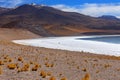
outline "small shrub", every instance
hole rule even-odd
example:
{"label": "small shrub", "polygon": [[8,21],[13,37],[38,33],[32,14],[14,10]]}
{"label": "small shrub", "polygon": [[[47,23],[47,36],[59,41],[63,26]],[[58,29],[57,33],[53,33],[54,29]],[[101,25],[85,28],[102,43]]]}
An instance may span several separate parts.
{"label": "small shrub", "polygon": [[19,67],[18,63],[17,62],[16,64],[17,70]]}
{"label": "small shrub", "polygon": [[3,72],[2,67],[0,65],[0,76]]}
{"label": "small shrub", "polygon": [[86,72],[88,70],[85,68],[83,68],[82,71]]}
{"label": "small shrub", "polygon": [[32,68],[32,71],[37,71],[39,67],[40,67],[42,66],[38,64],[34,64],[36,65]]}
{"label": "small shrub", "polygon": [[40,68],[42,66],[39,64],[35,64],[35,67]]}
{"label": "small shrub", "polygon": [[6,59],[8,58],[8,55],[7,55],[3,58]]}
{"label": "small shrub", "polygon": [[105,64],[104,67],[107,68],[112,66],[108,64]]}
{"label": "small shrub", "polygon": [[52,73],[51,72],[47,72],[47,76],[51,76]]}
{"label": "small shrub", "polygon": [[88,60],[83,60],[87,63],[88,63]]}
{"label": "small shrub", "polygon": [[29,64],[25,64],[21,69],[21,71],[29,71],[30,64],[29,66]]}
{"label": "small shrub", "polygon": [[31,62],[30,60],[30,64],[33,64],[32,60]]}
{"label": "small shrub", "polygon": [[32,70],[33,71],[37,71],[39,69],[37,67],[33,67]]}
{"label": "small shrub", "polygon": [[60,79],[63,80],[67,80],[67,78],[63,77],[65,78]]}
{"label": "small shrub", "polygon": [[51,67],[55,66],[54,65],[53,62],[50,66]]}
{"label": "small shrub", "polygon": [[118,68],[117,71],[120,71],[120,68]]}
{"label": "small shrub", "polygon": [[77,69],[80,69],[79,65],[78,67],[77,65]]}
{"label": "small shrub", "polygon": [[12,59],[10,58],[9,57],[8,62],[12,62]]}
{"label": "small shrub", "polygon": [[82,80],[90,80],[90,75],[87,73]]}
{"label": "small shrub", "polygon": [[16,68],[16,64],[12,63],[10,65],[9,63],[7,67],[10,69],[15,69]]}
{"label": "small shrub", "polygon": [[7,63],[9,61],[6,59],[5,58],[4,63]]}
{"label": "small shrub", "polygon": [[99,73],[99,70],[97,70],[96,73]]}
{"label": "small shrub", "polygon": [[18,68],[17,71],[18,73],[21,72],[21,68]]}
{"label": "small shrub", "polygon": [[18,57],[18,61],[23,61],[23,58],[22,57]]}
{"label": "small shrub", "polygon": [[0,65],[4,65],[4,62],[2,61],[0,61]]}
{"label": "small shrub", "polygon": [[50,80],[56,80],[56,78],[52,76],[51,78],[50,76]]}
{"label": "small shrub", "polygon": [[48,60],[47,56],[45,59],[46,60]]}
{"label": "small shrub", "polygon": [[60,73],[59,76],[62,76],[62,73]]}
{"label": "small shrub", "polygon": [[45,71],[41,71],[40,74],[41,77],[42,75],[42,78],[45,78],[47,75]]}
{"label": "small shrub", "polygon": [[53,64],[45,63],[46,67],[53,67],[55,65]]}
{"label": "small shrub", "polygon": [[24,67],[29,68],[31,66],[29,64],[25,64]]}
{"label": "small shrub", "polygon": [[46,67],[50,67],[51,66],[47,63],[45,63]]}

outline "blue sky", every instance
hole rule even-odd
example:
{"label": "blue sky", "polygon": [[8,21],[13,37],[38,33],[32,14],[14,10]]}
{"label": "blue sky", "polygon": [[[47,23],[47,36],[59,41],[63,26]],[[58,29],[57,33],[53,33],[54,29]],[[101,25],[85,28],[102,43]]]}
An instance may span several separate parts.
{"label": "blue sky", "polygon": [[89,15],[95,17],[103,15],[113,15],[119,17],[120,17],[120,0],[0,0],[0,6],[3,7],[12,7],[24,4],[30,3],[43,4],[47,5],[63,10],[63,11],[74,12],[83,13],[81,14]]}

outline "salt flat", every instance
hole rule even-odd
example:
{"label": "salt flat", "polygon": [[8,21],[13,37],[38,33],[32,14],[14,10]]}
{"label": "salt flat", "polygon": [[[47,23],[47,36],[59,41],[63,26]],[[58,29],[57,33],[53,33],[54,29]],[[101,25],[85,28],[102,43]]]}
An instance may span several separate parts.
{"label": "salt flat", "polygon": [[[119,44],[120,35],[113,35],[115,36],[109,35],[103,35],[101,36],[80,36],[64,37],[52,37],[44,38],[36,39],[20,40],[13,40],[14,43],[16,43],[20,44],[33,46],[40,47],[51,48],[55,49],[59,49],[73,51],[81,51],[88,52],[92,53],[99,54],[111,55],[120,56],[120,44]],[[103,40],[101,39],[104,38]],[[94,39],[95,37],[95,41]],[[118,43],[116,43],[117,41]]]}

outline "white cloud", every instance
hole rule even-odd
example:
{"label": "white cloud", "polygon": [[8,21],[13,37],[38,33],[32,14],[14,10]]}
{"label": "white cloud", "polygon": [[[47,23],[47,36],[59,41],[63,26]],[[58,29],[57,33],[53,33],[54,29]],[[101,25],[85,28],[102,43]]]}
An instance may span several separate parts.
{"label": "white cloud", "polygon": [[0,0],[0,6],[3,7],[12,7],[17,6],[17,5],[22,3],[24,1],[22,0]]}
{"label": "white cloud", "polygon": [[86,3],[86,4],[74,6],[73,7],[65,5],[59,4],[61,5],[55,5],[51,6],[62,10],[64,11],[73,12],[83,13],[81,14],[89,15],[95,17],[103,15],[113,15],[117,17],[120,17],[120,3],[116,4],[113,3],[109,4],[90,4]]}

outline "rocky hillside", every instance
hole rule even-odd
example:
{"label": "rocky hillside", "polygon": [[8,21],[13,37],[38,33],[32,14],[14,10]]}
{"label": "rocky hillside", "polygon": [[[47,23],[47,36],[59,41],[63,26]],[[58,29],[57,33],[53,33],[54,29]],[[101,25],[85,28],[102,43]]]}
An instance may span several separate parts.
{"label": "rocky hillside", "polygon": [[[3,28],[10,28],[21,29],[25,29],[30,31],[41,36],[56,36],[75,35],[92,34],[120,34],[120,20],[114,19],[97,18],[88,16],[81,14],[73,12],[64,12],[62,11],[48,6],[32,5],[24,4],[26,5],[23,5],[13,9],[8,9],[10,10],[0,13],[0,27]],[[0,11],[1,12],[1,9]]]}

